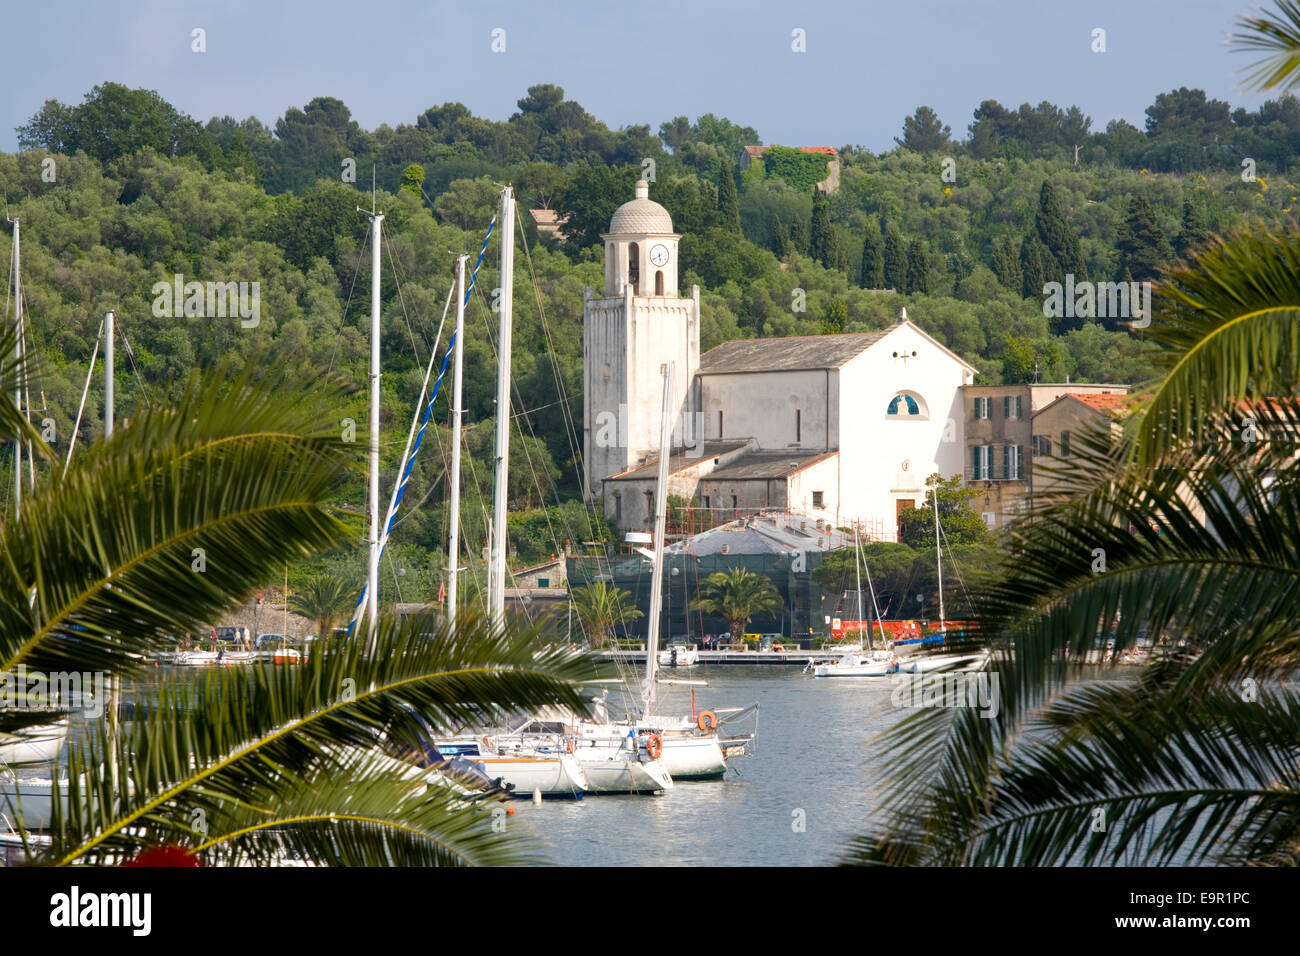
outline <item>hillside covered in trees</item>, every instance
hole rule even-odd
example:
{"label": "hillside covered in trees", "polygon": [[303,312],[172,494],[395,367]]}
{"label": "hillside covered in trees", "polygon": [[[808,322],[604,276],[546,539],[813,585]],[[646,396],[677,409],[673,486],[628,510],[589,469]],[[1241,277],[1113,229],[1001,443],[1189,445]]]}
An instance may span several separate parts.
{"label": "hillside covered in trees", "polygon": [[[10,216],[22,221],[24,290],[30,342],[46,365],[33,413],[56,422],[56,448],[67,448],[102,312],[116,310],[131,347],[118,380],[124,407],[173,387],[198,363],[254,363],[288,379],[335,372],[361,385],[366,376],[369,257],[365,249],[372,174],[386,218],[383,285],[386,488],[391,484],[458,253],[479,251],[502,182],[514,182],[523,208],[554,208],[563,219],[564,243],[542,237],[524,214],[529,253],[516,257],[516,446],[511,475],[511,536],[521,564],[604,534],[580,504],[572,421],[582,422],[582,289],[603,286],[602,230],[643,173],[682,234],[683,288],[702,286],[704,349],[733,338],[881,329],[900,310],[979,369],[982,382],[1056,380],[1142,382],[1154,373],[1150,348],[1120,322],[1044,316],[1042,285],[1069,275],[1103,281],[1145,280],[1213,233],[1290,214],[1297,199],[1300,106],[1288,96],[1247,113],[1184,88],[1157,96],[1143,130],[1117,120],[1098,132],[1076,107],[982,104],[959,137],[925,106],[904,120],[896,148],[879,156],[850,145],[839,147],[838,189],[823,195],[827,156],[775,146],[741,172],[742,147],[762,144],[758,131],[709,114],[613,131],[551,85],[532,86],[507,121],[481,119],[456,102],[430,108],[409,124],[363,131],[340,100],[320,97],[266,125],[258,119],[213,118],[205,124],[178,112],[156,93],[105,82],[74,106],[48,100],[19,131],[20,153],[0,155],[0,180]],[[479,276],[466,339],[466,541],[471,554],[483,543],[489,489],[495,369],[490,291],[498,286],[494,241]],[[404,600],[429,597],[442,576],[444,428],[418,463],[391,551]],[[177,274],[202,281],[257,281],[261,291],[260,321],[254,329],[229,319],[156,317],[151,288]],[[100,387],[93,387],[78,443],[102,434]],[[361,508],[361,483],[340,490],[340,501]],[[364,433],[364,397],[358,394],[351,415]]]}

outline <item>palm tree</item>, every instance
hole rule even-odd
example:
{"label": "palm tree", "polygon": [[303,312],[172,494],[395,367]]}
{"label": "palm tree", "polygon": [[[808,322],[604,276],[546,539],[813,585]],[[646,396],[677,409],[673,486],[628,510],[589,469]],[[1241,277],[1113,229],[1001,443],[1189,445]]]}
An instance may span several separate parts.
{"label": "palm tree", "polygon": [[[420,750],[433,734],[487,719],[499,709],[585,705],[576,681],[589,672],[583,663],[537,649],[529,633],[513,635],[467,616],[452,631],[431,621],[383,622],[373,654],[361,640],[323,654],[299,668],[208,674],[194,689],[166,685],[114,734],[106,721],[90,722],[86,737],[70,749],[68,798],[56,796],[44,862],[115,863],[149,848],[178,844],[212,862],[261,861],[283,853],[320,864],[498,863],[532,858],[532,850],[488,825],[488,807],[435,787],[425,793],[424,773],[388,751]],[[218,369],[214,374],[194,373],[176,401],[139,410],[107,441],[86,449],[62,477],[54,468],[24,500],[21,514],[0,520],[0,671],[102,671],[128,677],[139,672],[139,658],[169,633],[198,632],[284,565],[349,543],[352,533],[328,505],[328,495],[358,462],[357,449],[323,428],[342,389],[329,385],[289,387]],[[13,332],[0,332],[0,441],[21,434],[48,456],[11,399],[13,382],[28,372],[12,359]],[[0,710],[0,732],[16,732],[49,716]]]}
{"label": "palm tree", "polygon": [[290,610],[314,622],[317,634],[323,641],[329,638],[335,625],[354,609],[357,598],[357,585],[343,577],[326,573],[312,575],[291,593],[289,600]]}
{"label": "palm tree", "polygon": [[716,572],[708,577],[689,607],[728,619],[732,642],[741,640],[744,633],[744,626],[754,614],[775,612],[781,609],[782,601],[779,593],[768,578],[741,568],[733,568],[726,572]]}
{"label": "palm tree", "polygon": [[602,581],[596,581],[588,585],[572,589],[570,596],[575,611],[593,649],[602,647],[610,637],[614,628],[643,616],[642,612],[626,603],[632,598],[629,591],[615,588]]}

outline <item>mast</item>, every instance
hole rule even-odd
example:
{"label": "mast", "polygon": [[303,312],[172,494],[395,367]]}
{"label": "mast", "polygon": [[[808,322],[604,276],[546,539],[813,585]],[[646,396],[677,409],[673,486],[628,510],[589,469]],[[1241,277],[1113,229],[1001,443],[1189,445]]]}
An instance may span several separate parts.
{"label": "mast", "polygon": [[457,608],[458,582],[461,435],[462,431],[462,384],[465,293],[465,270],[468,256],[461,255],[456,262],[457,300],[452,407],[452,426],[448,546],[447,595],[446,615],[448,622],[454,624]]}
{"label": "mast", "polygon": [[[22,314],[22,294],[20,268],[20,222],[16,217],[13,221],[13,281],[15,297],[15,329],[16,333],[14,355],[16,367],[20,365],[22,356],[23,323]],[[21,476],[22,448],[21,437],[16,435],[14,441],[14,497],[15,519],[19,516],[21,505]],[[22,410],[21,375],[15,379],[14,401],[17,408]]]}
{"label": "mast", "polygon": [[[873,608],[880,631],[882,639],[882,650],[889,650],[888,641],[884,630],[879,608],[870,574],[869,566],[863,556],[862,565],[866,571],[867,579]],[[856,544],[858,531],[855,525],[855,542]],[[870,644],[870,627],[868,633],[868,640]]]}
{"label": "mast", "polygon": [[[104,318],[105,350],[105,395],[104,418],[104,441],[111,440],[115,424],[115,367],[114,356],[115,312],[107,311]],[[110,676],[109,685],[107,722],[109,745],[107,754],[110,785],[116,788],[118,775],[117,754],[116,749],[119,729],[120,679],[115,672]]]}
{"label": "mast", "polygon": [[504,592],[506,549],[507,545],[506,516],[508,481],[512,331],[514,203],[511,186],[506,186],[501,193],[501,229],[500,276],[501,288],[498,351],[499,368],[496,413],[496,452],[494,476],[494,500],[489,573],[489,617],[497,624],[504,625]]}
{"label": "mast", "polygon": [[[854,531],[855,539],[855,577],[857,593],[858,609],[858,614],[857,619],[859,623],[863,620],[863,607],[861,591],[860,558],[860,547],[858,529],[855,521]],[[868,650],[872,649],[871,644],[870,628],[869,626],[867,636],[868,646]]]}
{"label": "mast", "polygon": [[105,332],[105,407],[104,436],[106,441],[111,438],[114,430],[115,397],[114,362],[115,313],[110,311],[105,314],[104,322]]}
{"label": "mast", "polygon": [[938,579],[940,625],[940,634],[946,633],[946,628],[944,620],[944,612],[942,578],[942,566],[939,539],[940,532],[939,523],[939,514],[937,504],[939,485],[937,480],[933,490],[933,498],[935,519],[936,559]]}
{"label": "mast", "polygon": [[674,364],[670,362],[663,366],[663,398],[655,501],[652,579],[650,596],[646,675],[646,698],[645,717],[651,716],[656,695],[655,670],[657,663],[662,600],[663,564],[666,526],[666,504],[668,467],[671,450],[671,410]]}
{"label": "mast", "polygon": [[380,551],[379,453],[380,445],[379,413],[380,397],[380,316],[381,260],[380,249],[383,214],[372,211],[370,216],[372,256],[370,355],[369,480],[368,504],[370,515],[368,566],[366,587],[369,642],[373,650],[377,635],[379,563]]}

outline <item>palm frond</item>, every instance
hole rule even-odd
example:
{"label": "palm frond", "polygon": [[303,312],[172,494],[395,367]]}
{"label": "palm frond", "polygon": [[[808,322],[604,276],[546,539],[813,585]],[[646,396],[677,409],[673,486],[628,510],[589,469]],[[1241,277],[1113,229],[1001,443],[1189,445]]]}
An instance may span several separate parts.
{"label": "palm frond", "polygon": [[1267,55],[1253,64],[1243,86],[1261,92],[1277,89],[1290,90],[1300,81],[1300,3],[1295,0],[1277,0],[1278,12],[1272,15],[1254,16],[1244,15],[1238,18],[1237,24],[1243,32],[1231,35],[1231,48],[1237,51],[1253,53],[1262,52]]}

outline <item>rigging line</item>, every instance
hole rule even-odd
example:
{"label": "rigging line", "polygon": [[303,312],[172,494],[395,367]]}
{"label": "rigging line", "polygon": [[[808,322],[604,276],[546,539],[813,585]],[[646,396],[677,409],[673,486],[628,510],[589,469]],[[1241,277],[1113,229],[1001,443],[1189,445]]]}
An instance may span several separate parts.
{"label": "rigging line", "polygon": [[[394,277],[395,285],[402,311],[403,319],[408,331],[411,341],[414,356],[417,364],[421,362],[418,352],[413,331],[402,292],[402,279],[393,256],[391,248],[391,240],[384,245]],[[382,222],[381,232],[384,228]],[[454,281],[452,284],[454,289]]]}
{"label": "rigging line", "polygon": [[102,318],[99,329],[96,335],[95,344],[90,361],[85,385],[78,410],[76,421],[73,428],[68,451],[61,477],[65,476],[74,451],[80,424],[93,374],[94,367],[105,322]]}
{"label": "rigging line", "polygon": [[[392,523],[404,495],[415,457],[418,453],[451,358],[457,346],[457,331],[452,331],[439,373],[432,390],[417,432],[415,426],[420,414],[417,406],[417,416],[412,423],[413,440],[410,444],[409,453],[404,456],[400,478],[394,489],[385,525],[385,530],[379,546],[382,555],[392,528]],[[466,302],[473,293],[480,268],[496,221],[494,216],[490,223],[465,295]],[[454,284],[449,292],[438,334],[431,354],[425,380],[426,385],[436,359],[436,350],[454,291]],[[348,629],[349,638],[367,599],[368,584],[363,588]],[[421,400],[425,397],[422,389]]]}
{"label": "rigging line", "polygon": [[340,321],[336,330],[334,347],[331,358],[326,370],[326,374],[332,371],[337,352],[342,329],[346,321],[351,302],[354,294],[356,282],[359,275],[362,260],[369,243],[369,230],[367,230],[363,239],[352,274],[352,278],[346,301],[340,315]]}
{"label": "rigging line", "polygon": [[[522,219],[519,222],[521,239],[538,309],[541,326],[546,339],[552,374],[557,394],[562,402],[563,418],[572,459],[577,464],[579,483],[585,504],[587,486],[585,457],[579,444],[569,399],[558,365],[558,355],[545,310]],[[589,520],[589,532],[595,532],[593,528]]]}
{"label": "rigging line", "polygon": [[151,409],[151,401],[137,366],[133,349],[130,344],[123,326],[120,321],[121,317],[117,316],[116,328],[121,334],[127,356],[146,406]]}

